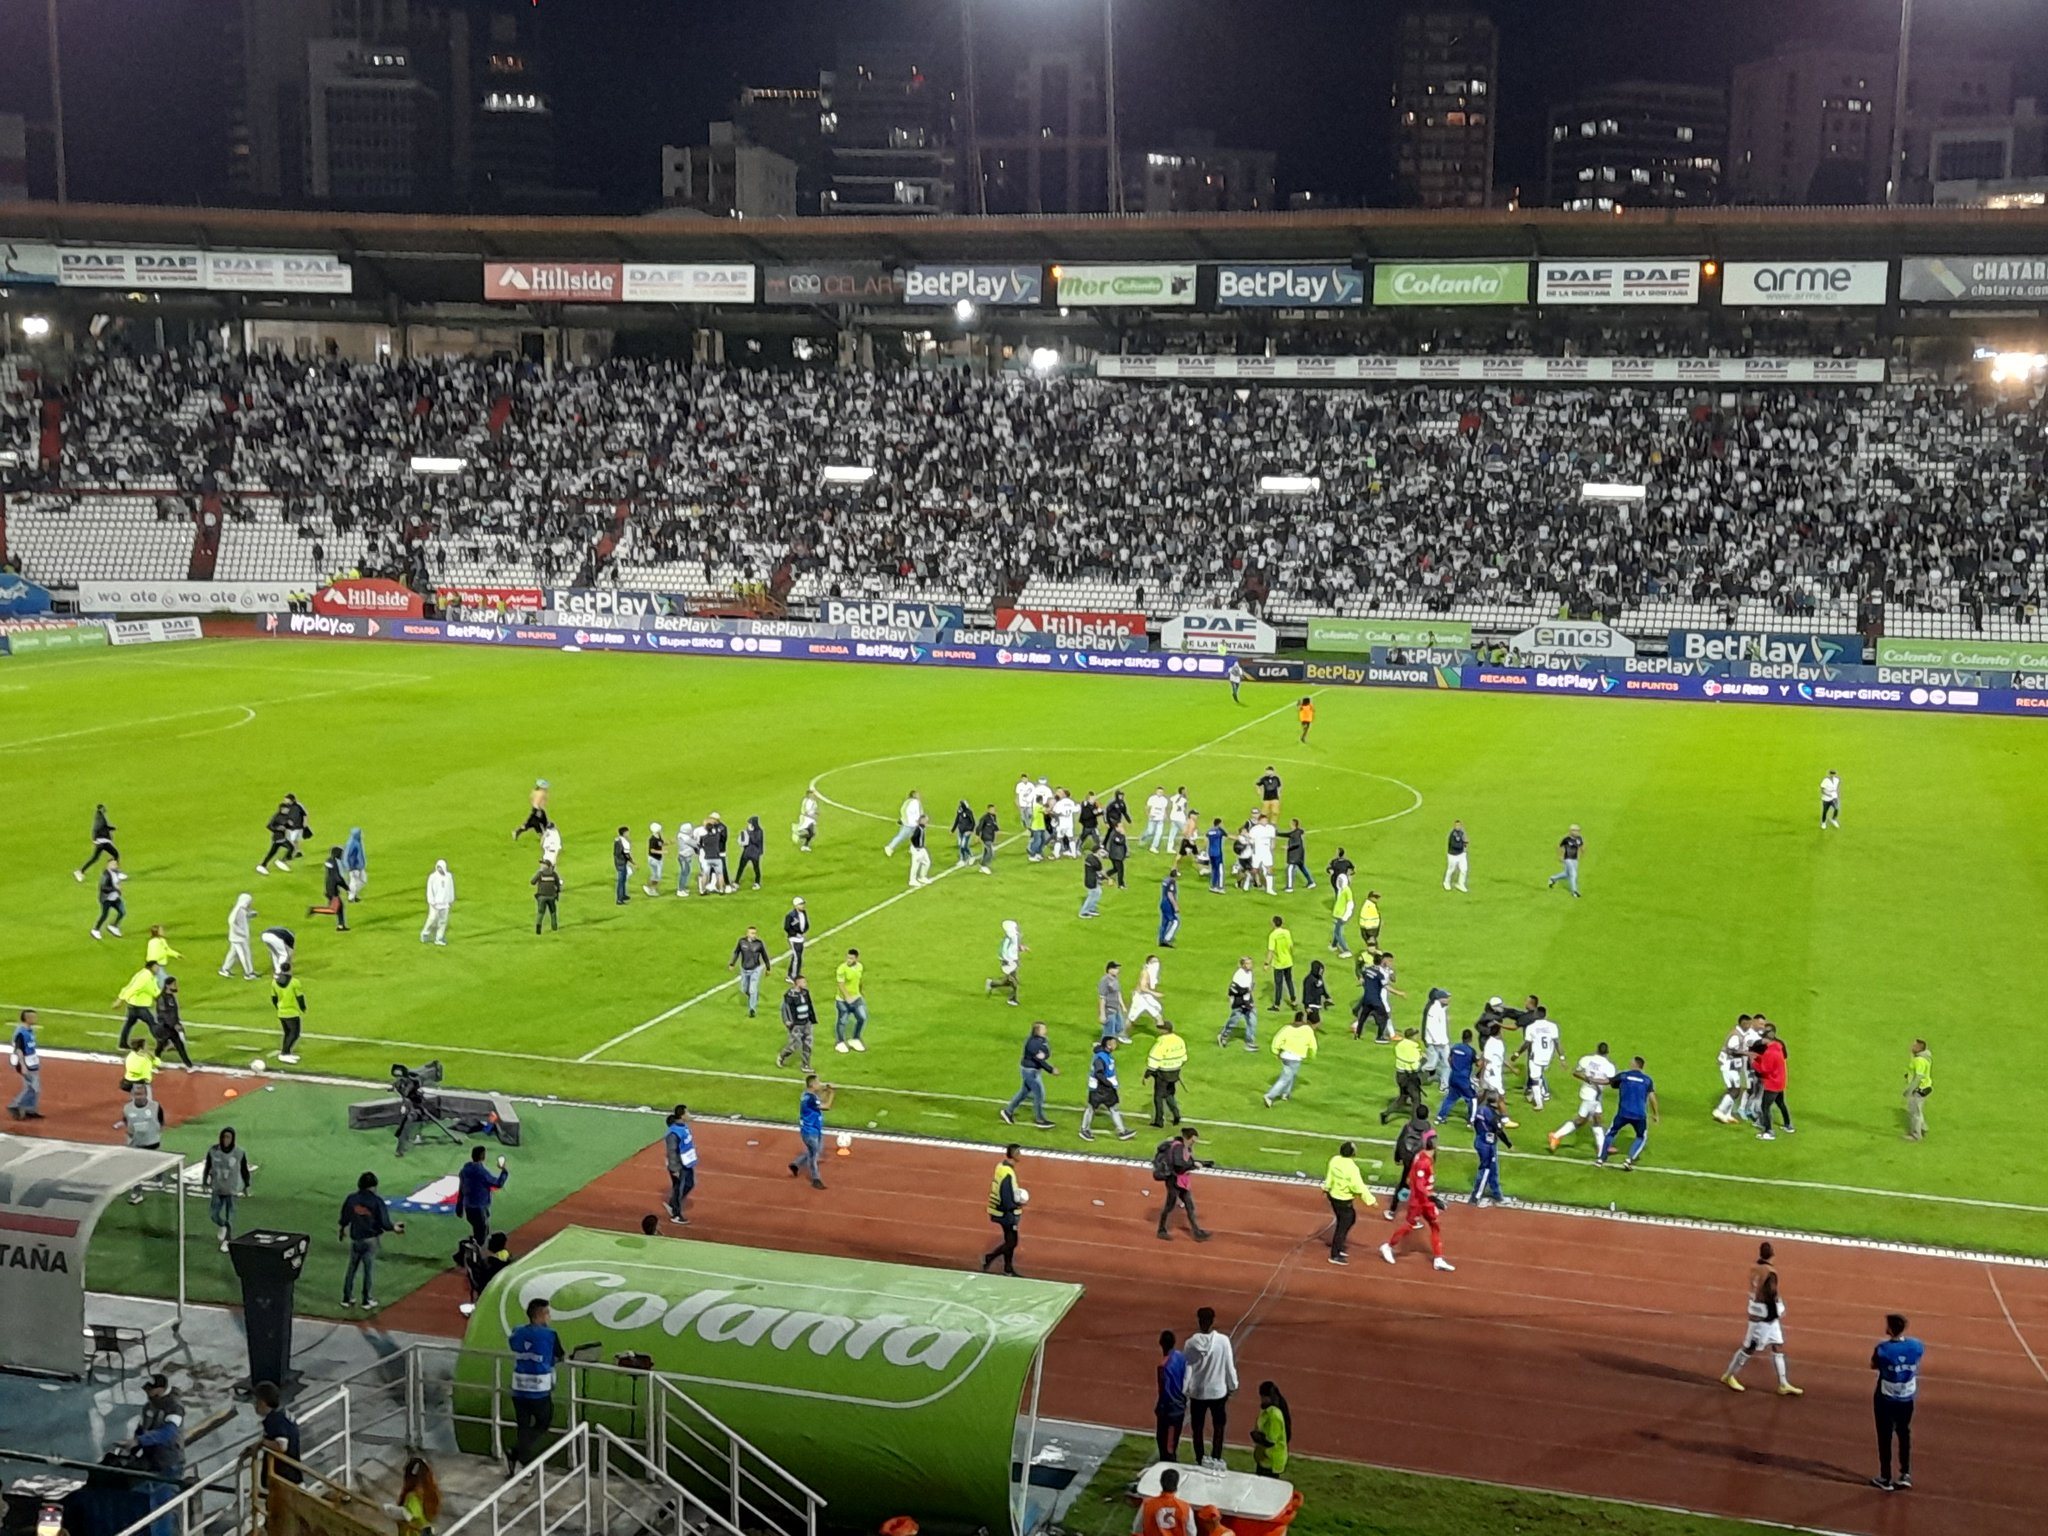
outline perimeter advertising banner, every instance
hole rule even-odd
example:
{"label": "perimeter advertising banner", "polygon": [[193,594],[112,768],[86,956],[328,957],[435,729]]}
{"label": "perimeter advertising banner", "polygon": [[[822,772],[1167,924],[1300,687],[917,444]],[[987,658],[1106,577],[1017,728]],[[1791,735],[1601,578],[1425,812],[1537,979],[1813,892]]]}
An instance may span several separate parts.
{"label": "perimeter advertising banner", "polygon": [[331,583],[314,594],[312,600],[314,608],[318,613],[418,617],[424,612],[423,597],[400,583],[382,578],[348,578]]}
{"label": "perimeter advertising banner", "polygon": [[291,586],[284,582],[128,582],[80,582],[78,604],[80,612],[92,614],[147,613],[211,614],[219,612],[262,613],[287,607]]}
{"label": "perimeter advertising banner", "polygon": [[907,282],[903,271],[874,261],[767,266],[763,271],[762,302],[773,305],[849,304],[902,304]]}
{"label": "perimeter advertising banner", "polygon": [[824,599],[819,602],[819,621],[832,625],[871,625],[910,630],[944,630],[962,628],[965,622],[965,611],[960,605],[880,599],[862,600]]}
{"label": "perimeter advertising banner", "polygon": [[1529,264],[1523,261],[1491,262],[1401,263],[1376,263],[1373,268],[1373,303],[1380,306],[1480,306],[1525,304],[1529,299]]}
{"label": "perimeter advertising banner", "polygon": [[1772,307],[1884,306],[1888,298],[1889,264],[1882,261],[1823,261],[1791,262],[1728,262],[1723,269],[1722,303],[1729,306]]}
{"label": "perimeter advertising banner", "polygon": [[1215,269],[1217,281],[1216,302],[1221,307],[1337,308],[1362,306],[1364,299],[1364,274],[1348,264],[1259,263],[1218,265]]}
{"label": "perimeter advertising banner", "polygon": [[0,287],[35,285],[55,285],[58,281],[57,246],[41,243],[0,241]]}
{"label": "perimeter advertising banner", "polygon": [[2048,256],[1929,256],[1908,258],[1901,264],[1899,298],[1902,302],[1942,304],[1959,303],[2048,302]]}
{"label": "perimeter advertising banner", "polygon": [[489,302],[524,303],[620,303],[624,271],[621,263],[580,261],[513,262],[487,262],[483,269],[482,297]]}
{"label": "perimeter advertising banner", "polygon": [[1872,358],[1689,358],[1438,355],[1397,357],[1335,356],[1258,357],[1191,355],[1101,357],[1094,366],[1097,377],[1186,381],[1270,380],[1304,382],[1421,381],[1563,384],[1710,385],[1751,383],[1876,384],[1886,381],[1886,362]]}
{"label": "perimeter advertising banner", "polygon": [[1998,671],[2034,670],[2048,668],[2048,642],[1929,640],[1883,637],[1876,644],[1876,664],[1882,667],[1934,667]]}
{"label": "perimeter advertising banner", "polygon": [[1454,621],[1364,618],[1312,618],[1308,620],[1307,650],[1318,652],[1370,654],[1376,647],[1469,649],[1472,643],[1470,623]]}
{"label": "perimeter advertising banner", "polygon": [[755,267],[742,263],[702,264],[668,264],[626,263],[622,271],[619,296],[626,303],[683,303],[749,305],[755,301]]}
{"label": "perimeter advertising banner", "polygon": [[1604,306],[1613,305],[1680,305],[1697,303],[1700,289],[1700,263],[1696,261],[1585,261],[1539,263],[1538,302],[1544,305]]}
{"label": "perimeter advertising banner", "polygon": [[[473,1314],[464,1344],[471,1350],[503,1353],[529,1302],[545,1298],[565,1345],[601,1341],[606,1355],[634,1351],[770,1460],[794,1470],[826,1501],[835,1528],[866,1529],[907,1510],[947,1527],[1012,1530],[1011,1464],[1024,1390],[1039,1350],[1082,1292],[1074,1285],[571,1228],[542,1244],[494,1280]],[[593,1404],[587,1416],[635,1441],[644,1440],[643,1395],[629,1376],[589,1372],[578,1385],[590,1397],[616,1392],[616,1406]],[[458,1383],[488,1381],[489,1359],[464,1355]],[[466,1450],[488,1452],[487,1427],[463,1422]]]}
{"label": "perimeter advertising banner", "polygon": [[1007,607],[995,609],[996,628],[1012,636],[1052,636],[1075,645],[1099,645],[1110,640],[1135,640],[1141,649],[1147,637],[1148,621],[1145,614]]}
{"label": "perimeter advertising banner", "polygon": [[353,292],[352,269],[337,255],[318,252],[253,252],[234,250],[205,251],[178,248],[66,247],[56,249],[56,280],[61,286],[220,291],[345,294]]}
{"label": "perimeter advertising banner", "polygon": [[1861,664],[1864,643],[1859,635],[1840,634],[1673,630],[1668,633],[1667,654],[1671,659],[1692,662],[1749,662],[1821,666]]}
{"label": "perimeter advertising banner", "polygon": [[23,616],[47,614],[52,606],[51,595],[47,589],[20,576],[8,573],[0,573],[0,615]]}
{"label": "perimeter advertising banner", "polygon": [[1511,637],[1508,643],[1513,649],[1526,653],[1579,657],[1626,657],[1635,655],[1634,640],[1607,624],[1590,622],[1557,622],[1532,626]]}
{"label": "perimeter advertising banner", "polygon": [[1040,266],[996,266],[965,264],[929,264],[910,267],[905,274],[904,303],[914,306],[950,306],[963,300],[981,306],[1023,307],[1040,305],[1043,297],[1044,272]]}
{"label": "perimeter advertising banner", "polygon": [[32,628],[9,628],[0,639],[8,655],[19,656],[106,646],[110,642],[105,626],[97,623],[39,625]]}
{"label": "perimeter advertising banner", "polygon": [[1169,650],[1232,652],[1252,654],[1273,652],[1278,648],[1276,632],[1270,624],[1249,613],[1233,610],[1198,610],[1179,615],[1164,622],[1160,628],[1161,645]]}
{"label": "perimeter advertising banner", "polygon": [[1055,267],[1056,302],[1062,306],[1113,307],[1191,307],[1196,303],[1197,267],[1193,264],[1065,264]]}

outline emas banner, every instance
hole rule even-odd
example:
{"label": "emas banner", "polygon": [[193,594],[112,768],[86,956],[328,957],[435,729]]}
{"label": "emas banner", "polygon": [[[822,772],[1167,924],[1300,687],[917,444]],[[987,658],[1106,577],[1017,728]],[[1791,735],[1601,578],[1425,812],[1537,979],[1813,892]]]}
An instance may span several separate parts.
{"label": "emas banner", "polygon": [[[1078,1286],[570,1228],[544,1244],[497,1279],[474,1312],[465,1343],[473,1350],[502,1352],[532,1300],[546,1299],[566,1347],[600,1340],[605,1356],[633,1351],[774,1462],[794,1469],[827,1501],[835,1528],[867,1528],[911,1508],[927,1522],[1008,1530],[1010,1467],[1022,1393],[1039,1349],[1080,1295]],[[588,1417],[631,1434],[639,1407],[637,1384],[606,1373],[587,1373],[577,1385],[587,1397],[617,1391],[617,1412],[593,1404]],[[488,1380],[489,1358],[465,1355],[459,1382]],[[464,1423],[472,1451],[486,1449],[487,1426]]]}

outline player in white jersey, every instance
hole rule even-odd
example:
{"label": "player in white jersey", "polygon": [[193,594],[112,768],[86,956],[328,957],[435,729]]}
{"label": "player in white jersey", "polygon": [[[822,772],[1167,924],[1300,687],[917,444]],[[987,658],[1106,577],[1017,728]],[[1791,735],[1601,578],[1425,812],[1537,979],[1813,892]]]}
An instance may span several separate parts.
{"label": "player in white jersey", "polygon": [[1036,799],[1036,788],[1028,774],[1021,774],[1013,790],[1014,805],[1019,819],[1020,827],[1027,832],[1030,831],[1031,811]]}
{"label": "player in white jersey", "polygon": [[1600,1144],[1603,1113],[1603,1090],[1613,1081],[1617,1070],[1608,1055],[1608,1042],[1601,1041],[1595,1052],[1579,1059],[1574,1069],[1574,1076],[1580,1083],[1578,1110],[1574,1117],[1548,1137],[1549,1148],[1554,1152],[1560,1143],[1583,1124],[1593,1128],[1595,1147]]}
{"label": "player in white jersey", "polygon": [[[1481,1027],[1483,1037],[1479,1061],[1482,1100],[1489,1095],[1496,1107],[1501,1107],[1504,1097],[1504,1073],[1507,1054],[1499,1022],[1488,1022]],[[1517,1123],[1507,1117],[1503,1107],[1501,1124],[1508,1129],[1518,1128]]]}
{"label": "player in white jersey", "polygon": [[1839,830],[1841,782],[1839,774],[1831,769],[1824,776],[1820,783],[1820,827],[1824,830],[1832,827]]}
{"label": "player in white jersey", "polygon": [[1743,1368],[1756,1353],[1769,1351],[1777,1379],[1778,1396],[1802,1396],[1804,1390],[1790,1383],[1783,1342],[1782,1319],[1785,1313],[1772,1243],[1760,1243],[1757,1261],[1748,1276],[1745,1335],[1721,1381],[1737,1393],[1746,1390],[1739,1378]]}
{"label": "player in white jersey", "polygon": [[1526,1058],[1525,1096],[1530,1104],[1540,1110],[1547,1102],[1550,1095],[1547,1080],[1547,1071],[1559,1052],[1561,1033],[1558,1026],[1538,1004],[1534,1007],[1533,1014],[1522,1026],[1524,1040],[1520,1051]]}
{"label": "player in white jersey", "polygon": [[791,828],[793,839],[803,853],[811,851],[817,828],[819,799],[814,788],[806,791],[801,801],[798,819]]}
{"label": "player in white jersey", "polygon": [[1160,958],[1155,954],[1150,954],[1142,964],[1130,1000],[1126,1027],[1133,1027],[1141,1016],[1150,1016],[1156,1023],[1164,1022],[1160,991]]}
{"label": "player in white jersey", "polygon": [[1274,858],[1278,830],[1267,816],[1260,814],[1251,824],[1248,834],[1250,848],[1251,878],[1254,887],[1262,885],[1266,894],[1274,894]]}
{"label": "player in white jersey", "polygon": [[1061,787],[1051,806],[1051,816],[1055,833],[1054,857],[1078,858],[1080,854],[1077,832],[1079,805],[1065,789]]}
{"label": "player in white jersey", "polygon": [[1713,1118],[1724,1124],[1735,1124],[1747,1117],[1744,1102],[1747,1096],[1751,1057],[1750,1048],[1762,1035],[1754,1026],[1752,1016],[1744,1013],[1725,1038],[1717,1057],[1717,1065],[1725,1091],[1713,1113]]}

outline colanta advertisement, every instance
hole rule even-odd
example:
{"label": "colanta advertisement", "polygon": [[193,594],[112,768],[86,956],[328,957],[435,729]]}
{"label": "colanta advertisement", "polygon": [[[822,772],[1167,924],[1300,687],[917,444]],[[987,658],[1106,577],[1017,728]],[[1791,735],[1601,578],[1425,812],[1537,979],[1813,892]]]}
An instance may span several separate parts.
{"label": "colanta advertisement", "polygon": [[1676,305],[1697,303],[1700,289],[1700,263],[1696,261],[1657,262],[1572,261],[1539,263],[1538,304],[1549,305],[1601,306],[1612,305]]}
{"label": "colanta advertisement", "polygon": [[910,267],[905,274],[904,302],[911,305],[949,306],[964,300],[977,305],[1009,307],[1036,306],[1043,300],[1044,269],[1034,266],[995,266],[964,264],[929,264]]}
{"label": "colanta advertisement", "polygon": [[1522,261],[1421,263],[1375,263],[1373,270],[1373,303],[1382,306],[1475,306],[1524,304],[1529,300],[1529,265]]}
{"label": "colanta advertisement", "polygon": [[1889,265],[1881,261],[1809,261],[1801,262],[1729,262],[1722,269],[1722,304],[1731,306],[1772,307],[1883,306],[1888,300]]}
{"label": "colanta advertisement", "polygon": [[755,268],[749,264],[664,264],[626,263],[620,279],[620,300],[629,303],[687,303],[748,305],[755,301]]}
{"label": "colanta advertisement", "polygon": [[1268,654],[1277,649],[1277,634],[1271,625],[1243,611],[1200,610],[1186,613],[1167,620],[1161,627],[1161,646],[1170,651],[1257,653]]}
{"label": "colanta advertisement", "polygon": [[620,303],[624,268],[618,263],[577,261],[555,262],[486,262],[483,271],[483,298],[489,302],[520,303]]}
{"label": "colanta advertisement", "polygon": [[1191,307],[1196,303],[1197,267],[1193,264],[1063,264],[1054,268],[1057,303],[1064,306],[1114,307]]}
{"label": "colanta advertisement", "polygon": [[317,613],[342,615],[419,616],[424,612],[422,596],[397,582],[381,578],[351,578],[333,582],[313,595],[313,606]]}
{"label": "colanta advertisement", "polygon": [[[544,1243],[492,1283],[472,1316],[458,1382],[487,1380],[491,1351],[502,1353],[532,1300],[549,1301],[552,1326],[569,1346],[601,1340],[605,1353],[636,1352],[770,1460],[795,1469],[827,1501],[835,1528],[866,1529],[908,1509],[948,1527],[1012,1530],[1010,1467],[1024,1389],[1040,1347],[1081,1294],[1079,1286],[571,1228]],[[644,1394],[628,1375],[588,1372],[577,1381],[592,1420],[635,1440],[644,1435]],[[466,1424],[472,1450],[488,1448],[486,1427]]]}
{"label": "colanta advertisement", "polygon": [[1470,623],[1455,621],[1365,618],[1361,619],[1311,617],[1307,624],[1307,648],[1313,652],[1368,654],[1376,648],[1424,648],[1469,649],[1472,643]]}
{"label": "colanta advertisement", "polygon": [[1876,665],[1883,667],[1934,667],[1996,671],[2027,671],[2048,668],[2048,642],[1933,640],[1885,637],[1876,642]]}
{"label": "colanta advertisement", "polygon": [[2048,256],[1927,256],[1908,258],[1901,263],[1899,297],[1902,302],[1941,304],[1981,302],[2048,302]]}
{"label": "colanta advertisement", "polygon": [[904,271],[875,262],[770,265],[763,270],[762,303],[774,305],[847,304],[900,304],[905,300],[906,282]]}
{"label": "colanta advertisement", "polygon": [[110,642],[105,626],[98,623],[38,626],[34,628],[13,628],[6,631],[4,641],[8,655],[19,656],[105,646]]}
{"label": "colanta advertisement", "polygon": [[1364,275],[1349,264],[1264,263],[1260,264],[1228,264],[1216,266],[1217,304],[1222,307],[1336,308],[1361,306],[1364,301]]}

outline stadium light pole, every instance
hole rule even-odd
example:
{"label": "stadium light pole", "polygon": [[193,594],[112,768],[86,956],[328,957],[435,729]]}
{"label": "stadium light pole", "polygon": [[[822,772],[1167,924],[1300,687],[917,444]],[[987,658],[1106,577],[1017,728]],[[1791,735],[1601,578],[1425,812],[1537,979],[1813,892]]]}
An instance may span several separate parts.
{"label": "stadium light pole", "polygon": [[55,184],[56,201],[60,204],[67,202],[67,174],[64,117],[62,94],[59,25],[57,0],[46,0],[46,26],[49,68],[49,87],[53,125]]}
{"label": "stadium light pole", "polygon": [[1886,205],[1896,206],[1900,200],[1904,181],[1905,131],[1913,0],[1900,0],[1900,22],[1890,143],[1890,161],[1886,186]]}

